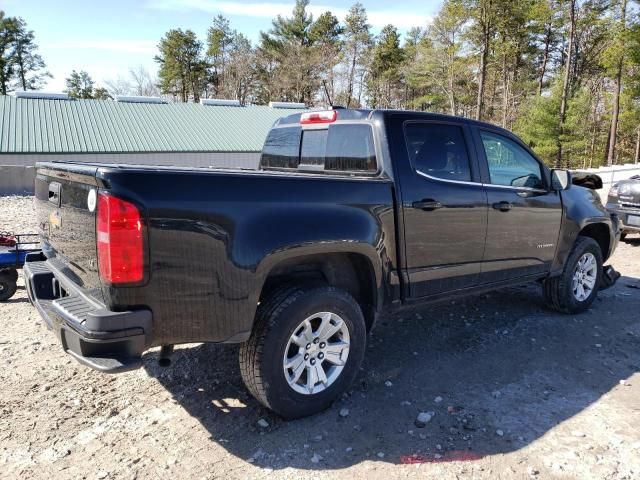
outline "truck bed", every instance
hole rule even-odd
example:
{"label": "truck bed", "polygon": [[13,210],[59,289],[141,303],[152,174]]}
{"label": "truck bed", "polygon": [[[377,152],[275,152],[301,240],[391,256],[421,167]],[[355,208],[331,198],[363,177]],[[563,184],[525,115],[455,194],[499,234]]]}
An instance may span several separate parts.
{"label": "truck bed", "polygon": [[[145,308],[153,313],[153,331],[148,346],[198,341],[227,342],[242,341],[248,337],[261,289],[272,266],[284,258],[344,251],[358,251],[380,263],[380,256],[391,270],[397,266],[395,238],[393,183],[386,177],[331,175],[218,169],[48,162],[37,164],[36,207],[47,261],[108,310],[117,311]],[[144,282],[130,286],[109,286],[100,280],[96,258],[95,212],[90,212],[87,205],[88,192],[93,189],[110,193],[138,205],[144,222],[147,261]],[[51,183],[60,185],[59,205],[49,199]]]}

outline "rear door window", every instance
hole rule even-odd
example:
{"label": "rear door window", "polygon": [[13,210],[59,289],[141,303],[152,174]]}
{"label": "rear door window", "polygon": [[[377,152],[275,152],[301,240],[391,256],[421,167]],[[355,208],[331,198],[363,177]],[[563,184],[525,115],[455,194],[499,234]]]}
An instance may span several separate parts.
{"label": "rear door window", "polygon": [[472,180],[469,158],[462,128],[457,125],[432,123],[408,123],[405,127],[405,136],[410,162],[415,170],[431,177],[445,180],[464,181],[468,182]]}

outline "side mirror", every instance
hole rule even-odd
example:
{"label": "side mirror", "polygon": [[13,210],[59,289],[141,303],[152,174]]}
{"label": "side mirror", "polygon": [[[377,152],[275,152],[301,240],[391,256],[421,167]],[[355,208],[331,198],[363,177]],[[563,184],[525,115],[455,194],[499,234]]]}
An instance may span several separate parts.
{"label": "side mirror", "polygon": [[568,170],[560,169],[553,169],[551,172],[551,187],[553,191],[561,191],[566,190],[570,188],[572,183],[571,174]]}

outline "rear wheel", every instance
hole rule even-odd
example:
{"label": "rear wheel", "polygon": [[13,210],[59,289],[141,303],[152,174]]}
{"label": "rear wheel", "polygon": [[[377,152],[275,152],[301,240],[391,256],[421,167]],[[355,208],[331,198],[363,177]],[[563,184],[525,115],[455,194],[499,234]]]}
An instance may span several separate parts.
{"label": "rear wheel", "polygon": [[264,405],[285,418],[297,418],[313,414],[323,410],[345,391],[355,378],[364,356],[366,341],[366,331],[364,319],[360,307],[349,294],[336,288],[323,286],[309,289],[294,287],[275,292],[259,309],[251,338],[240,349],[240,366],[243,379],[250,392]]}
{"label": "rear wheel", "polygon": [[546,302],[551,307],[563,313],[578,313],[587,309],[594,302],[600,287],[602,276],[602,254],[598,243],[591,238],[579,236],[565,264],[564,270],[560,276],[544,280],[543,289]]}

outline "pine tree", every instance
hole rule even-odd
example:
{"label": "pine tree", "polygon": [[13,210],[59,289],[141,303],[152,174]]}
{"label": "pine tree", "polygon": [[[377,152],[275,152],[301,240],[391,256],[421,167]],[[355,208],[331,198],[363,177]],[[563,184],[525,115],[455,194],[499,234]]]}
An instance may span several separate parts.
{"label": "pine tree", "polygon": [[346,89],[341,95],[341,103],[346,104],[347,108],[354,106],[360,106],[361,102],[362,85],[357,85],[357,81],[365,67],[365,59],[371,44],[372,38],[365,8],[362,4],[358,2],[351,7],[345,19],[344,40],[344,58],[346,78]]}
{"label": "pine tree", "polygon": [[15,23],[14,50],[13,61],[15,65],[15,81],[17,89],[26,90],[36,90],[42,87],[46,78],[50,78],[51,74],[45,70],[46,66],[44,61],[37,51],[34,32],[27,29],[26,23],[23,19],[18,18]]}
{"label": "pine tree", "polygon": [[401,67],[404,60],[404,52],[400,47],[400,37],[394,25],[387,25],[382,30],[373,49],[367,84],[369,103],[372,107],[393,108],[400,108],[402,96]]}
{"label": "pine tree", "polygon": [[65,80],[67,89],[66,92],[71,98],[84,99],[90,99],[94,98],[94,88],[95,82],[86,71],[79,71],[73,70],[70,76]]}
{"label": "pine tree", "polygon": [[35,43],[34,31],[28,30],[26,22],[22,18],[16,17],[7,17],[4,12],[0,9],[0,94],[4,95],[12,88],[23,90],[32,90],[41,88],[46,78],[52,76],[45,70],[46,66],[42,58],[37,52],[38,47]]}
{"label": "pine tree", "polygon": [[229,63],[230,48],[233,38],[234,32],[231,30],[229,20],[221,15],[219,15],[214,18],[212,26],[209,29],[207,35],[207,55],[210,60],[210,64],[212,68],[212,73],[210,77],[210,82],[213,86],[213,96],[219,96],[225,89],[225,78],[226,68]]}
{"label": "pine tree", "polygon": [[158,46],[161,53],[154,58],[160,65],[158,76],[161,93],[171,95],[183,102],[188,102],[191,98],[194,102],[198,102],[206,81],[206,63],[203,57],[203,44],[197,38],[194,32],[190,30],[172,29],[161,40]]}

